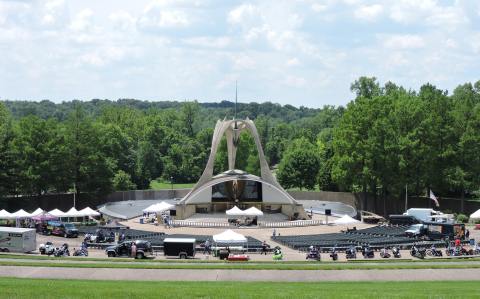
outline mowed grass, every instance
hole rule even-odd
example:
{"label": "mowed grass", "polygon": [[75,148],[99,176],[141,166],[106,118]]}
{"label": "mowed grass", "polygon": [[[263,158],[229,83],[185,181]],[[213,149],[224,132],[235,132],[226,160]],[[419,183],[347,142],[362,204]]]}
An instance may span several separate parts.
{"label": "mowed grass", "polygon": [[[172,188],[172,184],[168,183],[170,182],[166,182],[155,180],[154,180],[150,182],[150,188],[156,190],[161,190],[170,189]],[[178,189],[191,188],[195,185],[192,183],[183,183],[185,184],[178,183],[174,183],[173,186],[173,189]]]}
{"label": "mowed grass", "polygon": [[466,281],[444,282],[440,281],[410,282],[319,282],[312,283],[293,282],[289,283],[281,282],[186,282],[182,281],[172,282],[108,281],[34,279],[0,278],[0,298],[20,298],[24,299],[33,298],[37,299],[46,298],[140,298],[144,299],[151,298],[239,298],[243,299],[252,298],[480,298],[480,289],[476,281]]}

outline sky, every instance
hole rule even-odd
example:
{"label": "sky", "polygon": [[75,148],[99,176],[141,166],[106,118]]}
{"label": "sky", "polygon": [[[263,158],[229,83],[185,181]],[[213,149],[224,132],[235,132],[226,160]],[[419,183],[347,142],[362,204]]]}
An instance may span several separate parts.
{"label": "sky", "polygon": [[21,100],[50,100],[57,102],[74,100],[133,98],[144,100],[196,100],[203,102],[234,100],[236,80],[238,84],[238,102],[271,102],[318,108],[327,105],[344,105],[354,98],[349,85],[360,76],[375,76],[381,84],[391,81],[408,89],[416,89],[428,82],[451,92],[461,83],[480,81],[480,1],[444,1],[422,0],[372,1],[353,0],[319,1],[266,0],[262,1],[164,0],[101,0],[58,0],[20,1],[0,0],[0,99]]}

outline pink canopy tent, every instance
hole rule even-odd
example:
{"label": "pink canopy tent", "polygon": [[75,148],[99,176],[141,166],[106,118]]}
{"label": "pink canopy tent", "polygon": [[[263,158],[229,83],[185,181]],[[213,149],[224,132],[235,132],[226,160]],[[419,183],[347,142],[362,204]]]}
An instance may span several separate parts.
{"label": "pink canopy tent", "polygon": [[59,218],[59,217],[52,215],[48,213],[45,212],[38,215],[31,217],[32,220],[38,221],[42,221],[55,220]]}

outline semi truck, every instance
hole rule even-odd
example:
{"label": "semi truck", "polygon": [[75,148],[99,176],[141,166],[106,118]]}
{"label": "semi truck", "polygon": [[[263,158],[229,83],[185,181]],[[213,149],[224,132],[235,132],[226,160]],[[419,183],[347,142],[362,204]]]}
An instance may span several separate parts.
{"label": "semi truck", "polygon": [[26,253],[31,252],[36,250],[36,233],[35,229],[21,228],[4,227],[0,227],[0,252],[11,252]]}

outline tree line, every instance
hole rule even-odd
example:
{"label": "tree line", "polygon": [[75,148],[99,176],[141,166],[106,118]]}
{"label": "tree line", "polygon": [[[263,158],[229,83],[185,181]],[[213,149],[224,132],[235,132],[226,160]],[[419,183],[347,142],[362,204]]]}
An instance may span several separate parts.
{"label": "tree line", "polygon": [[[418,91],[406,89],[391,82],[381,85],[375,78],[361,77],[350,86],[356,98],[344,107],[326,106],[320,109],[265,103],[238,104],[238,117],[255,120],[266,157],[271,166],[276,166],[277,179],[285,188],[316,189],[335,191],[361,191],[384,197],[399,197],[404,195],[406,185],[415,195],[431,189],[440,195],[465,198],[480,196],[480,82],[461,84],[451,94],[430,84],[424,84]],[[214,126],[217,119],[230,118],[234,116],[234,103],[226,101],[217,103],[177,102],[151,102],[128,99],[118,101],[94,100],[86,102],[74,101],[57,104],[50,102],[0,101],[0,196],[21,194],[38,195],[47,193],[72,191],[104,194],[114,190],[146,189],[154,179],[183,183],[194,182],[199,178],[208,158]],[[236,167],[253,174],[259,174],[258,155],[251,135],[241,134]],[[221,145],[215,164],[215,172],[227,171],[228,163],[225,140]]]}

